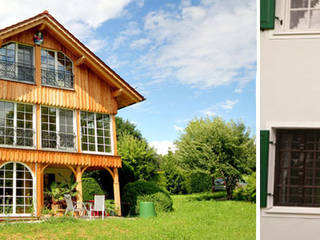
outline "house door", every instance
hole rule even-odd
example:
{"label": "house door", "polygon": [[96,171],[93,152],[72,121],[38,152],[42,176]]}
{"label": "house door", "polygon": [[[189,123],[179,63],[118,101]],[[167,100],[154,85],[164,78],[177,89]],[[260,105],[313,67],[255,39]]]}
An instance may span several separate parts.
{"label": "house door", "polygon": [[5,164],[1,166],[0,171],[0,216],[30,216],[33,210],[33,194],[34,196],[33,178],[32,174],[27,167],[19,163],[11,162]]}

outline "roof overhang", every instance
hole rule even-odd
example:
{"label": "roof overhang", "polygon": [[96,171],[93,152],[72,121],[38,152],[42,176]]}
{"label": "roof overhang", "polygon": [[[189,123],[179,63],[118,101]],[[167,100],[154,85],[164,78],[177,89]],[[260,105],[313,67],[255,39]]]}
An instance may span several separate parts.
{"label": "roof overhang", "polygon": [[85,64],[102,79],[105,81],[114,89],[113,94],[118,104],[118,109],[140,102],[145,100],[145,98],[133,88],[113,70],[83,44],[46,11],[33,17],[13,25],[0,30],[0,46],[8,38],[30,29],[35,28],[40,31],[47,29],[62,43],[79,57],[75,64],[76,65]]}

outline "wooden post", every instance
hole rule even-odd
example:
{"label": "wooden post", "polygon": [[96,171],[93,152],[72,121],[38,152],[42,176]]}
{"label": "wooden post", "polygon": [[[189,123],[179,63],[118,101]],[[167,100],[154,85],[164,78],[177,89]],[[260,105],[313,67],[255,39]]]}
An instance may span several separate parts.
{"label": "wooden post", "polygon": [[43,171],[42,171],[44,166],[41,163],[37,163],[36,166],[36,203],[36,216],[39,217],[40,217],[43,206]]}
{"label": "wooden post", "polygon": [[120,191],[119,178],[118,173],[118,169],[116,168],[113,169],[114,176],[113,180],[114,196],[114,200],[116,209],[115,209],[118,216],[121,216],[121,206]]}
{"label": "wooden post", "polygon": [[116,130],[116,126],[115,115],[112,115],[112,125],[113,137],[112,135],[113,139],[114,151],[114,155],[118,155],[117,149],[117,145]]}
{"label": "wooden post", "polygon": [[82,207],[81,204],[83,202],[82,195],[82,170],[80,166],[78,165],[76,168],[76,178],[77,186],[76,184],[77,198],[77,207],[80,208]]}

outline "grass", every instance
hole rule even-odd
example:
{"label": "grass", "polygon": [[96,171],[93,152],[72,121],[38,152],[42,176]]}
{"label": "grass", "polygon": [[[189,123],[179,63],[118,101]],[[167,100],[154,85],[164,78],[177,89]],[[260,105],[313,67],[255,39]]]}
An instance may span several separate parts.
{"label": "grass", "polygon": [[228,201],[216,199],[217,197],[221,197],[221,193],[216,193],[219,195],[213,195],[208,193],[180,196],[173,196],[174,204],[174,211],[169,213],[159,213],[157,217],[149,219],[131,218],[107,218],[104,220],[95,220],[91,221],[68,218],[56,218],[40,223],[32,223],[0,224],[0,239],[137,239],[141,240],[146,239],[204,239],[227,240],[231,239],[244,240],[248,240],[255,239],[255,204],[237,201]]}

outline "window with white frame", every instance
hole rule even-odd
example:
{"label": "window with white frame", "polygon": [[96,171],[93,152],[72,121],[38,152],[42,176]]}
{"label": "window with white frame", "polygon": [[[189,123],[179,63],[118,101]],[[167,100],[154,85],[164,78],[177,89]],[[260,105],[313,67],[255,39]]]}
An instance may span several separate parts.
{"label": "window with white frame", "polygon": [[75,124],[74,111],[72,110],[60,109],[41,106],[41,148],[55,149],[75,151],[76,149],[76,145],[75,141],[76,137],[75,131],[76,132]]}
{"label": "window with white frame", "polygon": [[49,86],[65,88],[70,88],[72,90],[73,86],[72,61],[64,54],[60,52],[45,49],[41,49],[41,77],[42,85]]}
{"label": "window with white frame", "polygon": [[320,30],[320,0],[286,0],[282,1],[276,1],[276,19],[275,21],[276,25],[276,29],[281,32],[282,31],[293,32],[316,31]]}
{"label": "window with white frame", "polygon": [[94,152],[105,153],[113,153],[112,146],[112,140],[110,115],[106,114],[95,113],[89,112],[81,112],[81,143],[82,151]]}
{"label": "window with white frame", "polygon": [[0,168],[0,216],[9,215],[16,215],[31,214],[33,209],[33,178],[31,173],[25,165],[18,163],[12,162],[4,165]]}
{"label": "window with white frame", "polygon": [[34,106],[29,104],[16,103],[10,102],[0,101],[0,145],[8,146],[25,147],[34,147],[35,145],[34,132],[35,134],[34,123]]}
{"label": "window with white frame", "polygon": [[33,54],[33,47],[31,46],[23,45],[16,43],[11,42],[11,43],[6,44],[0,48],[0,78],[19,81],[23,82],[34,83],[34,77]]}

